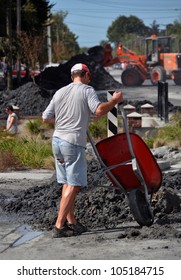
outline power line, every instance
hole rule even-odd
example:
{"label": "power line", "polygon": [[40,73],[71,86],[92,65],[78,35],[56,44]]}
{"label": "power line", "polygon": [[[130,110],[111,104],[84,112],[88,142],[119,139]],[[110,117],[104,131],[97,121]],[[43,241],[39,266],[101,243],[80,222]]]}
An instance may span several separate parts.
{"label": "power line", "polygon": [[[173,10],[167,9],[141,9],[131,8],[133,9],[128,8],[120,10],[120,14],[125,13],[123,12],[136,13],[143,13],[141,12],[148,13],[163,13],[161,12],[175,13],[181,10],[181,9],[171,9]],[[85,13],[102,13],[100,14],[107,13],[118,13],[118,9],[82,9],[76,8],[78,9],[72,9],[76,12],[77,11],[84,14]],[[52,9],[53,12],[58,12],[61,10],[57,9]],[[70,11],[68,11],[69,14],[74,14]],[[64,10],[65,12],[65,9]]]}
{"label": "power line", "polygon": [[[94,28],[98,30],[99,29],[105,29],[105,25],[104,27],[99,25],[99,26],[96,25],[92,26],[94,25],[90,25],[74,22],[66,21],[66,24],[70,24],[76,26],[81,26],[83,28],[88,28],[86,27],[91,28],[93,28],[94,30]],[[166,17],[167,19],[170,18],[174,18],[172,17]],[[157,23],[159,24],[157,25],[163,25],[161,24]],[[164,19],[166,18],[164,17],[163,17]],[[161,16],[160,19],[162,18]],[[151,17],[150,19],[152,19]]]}
{"label": "power line", "polygon": [[[84,14],[83,17],[84,15],[86,19],[87,17],[92,18],[96,18],[101,19],[99,18],[104,19],[113,19],[113,17],[104,17],[94,16],[96,15],[92,16],[94,15]],[[175,18],[175,16],[163,16],[163,17],[161,16],[156,18],[160,19],[164,19]],[[153,16],[151,17],[145,17],[141,19],[143,20],[152,19],[153,17]],[[83,16],[80,14],[72,14],[70,15],[79,16],[77,17]],[[121,15],[119,16],[123,16],[125,15]],[[118,15],[115,19],[118,17],[119,17]],[[82,21],[82,18],[81,19]]]}
{"label": "power line", "polygon": [[178,10],[181,10],[176,4],[176,8],[171,8],[175,0],[172,0],[171,4],[167,2],[165,5],[161,5],[160,1],[152,0],[151,7],[146,4],[141,3],[138,5],[140,1],[130,1],[132,3],[130,6],[129,1],[114,0],[76,0],[76,5],[71,4],[75,1],[70,1],[64,2],[64,8],[59,10],[53,8],[53,12],[55,11],[60,12],[60,10],[68,13],[64,21],[70,28],[72,32],[78,36],[78,42],[81,42],[81,44],[90,44],[101,40],[106,37],[106,33],[108,29],[112,24],[113,21],[122,16],[135,16],[139,19],[143,21],[145,25],[150,26],[155,19],[159,25],[167,23],[172,23],[177,18]]}
{"label": "power line", "polygon": [[[100,1],[94,0],[77,0],[80,2],[84,2],[84,4],[87,3],[91,5],[95,5],[103,7],[107,7],[123,8],[125,9],[126,7],[129,11],[130,9],[130,4],[128,4],[128,2],[123,1],[123,4],[121,0],[116,1],[112,0],[108,2],[105,0],[98,0]],[[141,11],[146,11],[148,10],[153,12],[154,11],[158,11],[158,8],[151,8],[149,7],[143,8],[141,4],[141,9],[138,5],[138,3],[134,4],[136,5],[131,4],[131,8],[135,11],[135,10],[139,9],[139,13]],[[169,8],[165,8],[161,7],[162,8],[159,8],[160,13],[162,11],[169,11],[171,10],[170,6]],[[174,10],[179,9],[177,8],[171,8]]]}
{"label": "power line", "polygon": [[[85,25],[84,23],[84,25],[80,23],[80,24],[76,22],[77,23],[68,21],[65,23],[71,24],[75,26],[81,26],[83,28],[87,28],[87,27],[91,28],[95,28],[98,29],[98,26],[96,25],[92,26],[94,25]],[[99,29],[105,29],[105,25],[104,27],[99,26]]]}

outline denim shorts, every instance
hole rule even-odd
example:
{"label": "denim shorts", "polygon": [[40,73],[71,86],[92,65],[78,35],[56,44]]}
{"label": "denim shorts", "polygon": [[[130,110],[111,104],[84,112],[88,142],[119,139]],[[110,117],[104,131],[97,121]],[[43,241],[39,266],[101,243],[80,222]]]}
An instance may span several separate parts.
{"label": "denim shorts", "polygon": [[53,137],[52,142],[52,149],[55,159],[57,182],[59,184],[68,184],[72,186],[78,186],[82,187],[87,186],[87,164],[85,148],[80,146],[74,145],[64,140],[57,137]]}

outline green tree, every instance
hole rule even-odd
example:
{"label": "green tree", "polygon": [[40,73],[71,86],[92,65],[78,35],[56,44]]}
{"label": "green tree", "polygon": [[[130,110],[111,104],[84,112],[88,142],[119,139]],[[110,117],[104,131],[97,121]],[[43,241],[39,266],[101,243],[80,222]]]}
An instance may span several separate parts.
{"label": "green tree", "polygon": [[6,6],[7,0],[1,0],[0,3],[0,37],[5,37],[6,35],[6,23],[5,25],[6,21]]}
{"label": "green tree", "polygon": [[167,34],[171,36],[172,38],[172,51],[181,53],[181,20],[175,20],[173,24],[169,24],[167,27]]}
{"label": "green tree", "polygon": [[[17,32],[17,0],[6,0],[8,1],[1,0],[0,5],[0,15],[3,15],[0,19],[0,26],[2,25],[6,27],[6,32],[2,32],[3,37],[0,41],[0,48],[2,56],[6,57],[7,62],[9,67],[8,76],[8,88],[11,88],[12,84],[12,78],[11,74],[12,66],[17,61],[17,57],[24,59],[23,55],[24,51],[20,38],[20,31],[24,32],[31,37],[43,36],[44,30],[44,25],[47,19],[51,9],[54,6],[49,4],[49,1],[45,0],[38,0],[40,1],[32,0],[20,0],[21,10],[21,26],[19,32]],[[2,13],[3,10],[4,16]]]}
{"label": "green tree", "polygon": [[[35,32],[36,33],[41,34],[38,33],[42,32],[44,24],[45,23],[47,19],[51,9],[53,5],[48,3],[50,2],[46,0],[21,0],[21,30],[31,34]],[[0,30],[1,37],[5,37],[7,35],[6,32],[4,34],[4,30],[6,30],[6,22],[7,12],[6,12],[8,8],[11,8],[12,28],[13,34],[16,35],[17,21],[17,0],[13,0],[9,1],[5,0],[1,0],[0,3],[0,26],[4,27]]]}
{"label": "green tree", "polygon": [[127,36],[127,34],[135,34],[139,36],[143,36],[148,33],[149,28],[145,26],[142,20],[141,20],[135,16],[132,15],[128,17],[124,16],[120,16],[114,21],[113,21],[112,25],[108,28],[107,32],[107,36],[110,42],[115,43],[113,44],[118,45],[119,42],[124,41],[125,36]]}
{"label": "green tree", "polygon": [[25,33],[30,34],[41,35],[44,30],[44,25],[49,17],[50,11],[53,6],[54,5],[49,5],[49,1],[45,0],[22,0],[21,3],[21,19],[22,23],[21,30],[27,32]]}
{"label": "green tree", "polygon": [[21,42],[22,45],[23,55],[26,61],[27,69],[30,70],[29,73],[30,76],[33,80],[35,82],[33,73],[36,69],[37,63],[39,60],[39,58],[43,43],[43,37],[41,36],[33,36],[29,34],[28,36],[26,32],[21,31],[19,38]]}
{"label": "green tree", "polygon": [[181,21],[179,20],[175,20],[174,23],[167,26],[167,30],[169,35],[177,35],[180,40],[181,38]]}
{"label": "green tree", "polygon": [[157,23],[155,19],[150,26],[151,26],[150,30],[151,34],[149,35],[154,34],[158,36],[159,34],[159,29],[160,25],[158,24]]}
{"label": "green tree", "polygon": [[73,56],[78,53],[79,53],[80,49],[78,44],[77,41],[77,36],[69,30],[68,26],[64,23],[64,19],[66,18],[67,14],[67,12],[60,11],[52,15],[51,19],[52,23],[51,25],[52,43],[53,61],[55,62],[64,60],[68,60]]}

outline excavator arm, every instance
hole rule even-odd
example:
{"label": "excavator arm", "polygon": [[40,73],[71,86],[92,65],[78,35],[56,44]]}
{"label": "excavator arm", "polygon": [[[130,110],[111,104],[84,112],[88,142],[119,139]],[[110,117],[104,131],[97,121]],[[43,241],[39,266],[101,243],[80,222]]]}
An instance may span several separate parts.
{"label": "excavator arm", "polygon": [[117,50],[117,56],[121,64],[122,63],[126,63],[132,65],[137,64],[144,68],[145,68],[146,55],[138,55],[134,52],[130,50],[121,44],[119,44]]}

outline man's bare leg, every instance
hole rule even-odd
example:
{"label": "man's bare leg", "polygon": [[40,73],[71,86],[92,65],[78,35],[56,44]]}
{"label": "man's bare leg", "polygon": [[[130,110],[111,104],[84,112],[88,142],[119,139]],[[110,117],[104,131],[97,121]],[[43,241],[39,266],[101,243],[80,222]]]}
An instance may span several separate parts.
{"label": "man's bare leg", "polygon": [[[74,207],[76,196],[72,205],[72,207],[68,213],[66,218],[69,224],[76,224],[76,219],[75,218],[74,211],[75,207]],[[63,194],[63,193],[66,188],[63,188],[62,191],[62,196]]]}
{"label": "man's bare leg", "polygon": [[72,218],[71,222],[73,221],[75,224],[76,222],[73,211],[74,207],[75,200],[77,193],[80,189],[80,187],[67,185],[68,184],[64,184],[63,186],[62,195],[60,203],[60,207],[58,215],[55,226],[58,228],[62,228],[64,225],[67,218],[67,216]]}
{"label": "man's bare leg", "polygon": [[[75,220],[74,209],[75,211],[74,203],[68,214],[67,215],[67,220],[69,224],[76,224],[76,218]],[[75,199],[74,202],[75,204]]]}

